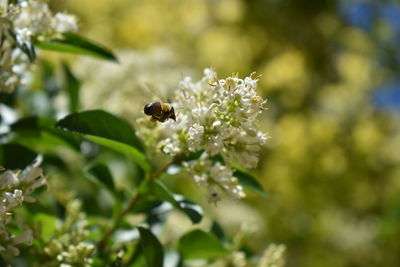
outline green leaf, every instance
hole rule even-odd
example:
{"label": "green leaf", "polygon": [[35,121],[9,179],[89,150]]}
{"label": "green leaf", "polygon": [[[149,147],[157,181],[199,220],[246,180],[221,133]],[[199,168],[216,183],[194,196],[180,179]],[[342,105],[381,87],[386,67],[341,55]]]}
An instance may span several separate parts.
{"label": "green leaf", "polygon": [[179,204],[175,199],[172,192],[161,182],[159,181],[153,181],[150,186],[154,195],[155,195],[161,200],[166,201],[170,203],[175,207],[179,208]]}
{"label": "green leaf", "polygon": [[68,93],[69,97],[69,110],[70,112],[74,112],[78,111],[79,107],[79,93],[81,84],[79,80],[75,77],[68,65],[65,63],[63,63],[64,81],[64,85],[63,83],[64,90]]}
{"label": "green leaf", "polygon": [[198,229],[185,234],[180,240],[179,243],[179,250],[183,256],[184,259],[210,259],[219,257],[225,255],[229,253],[223,246],[221,242],[213,235]]}
{"label": "green leaf", "polygon": [[71,114],[57,122],[56,127],[68,131],[82,134],[84,138],[129,156],[140,166],[145,170],[150,170],[150,164],[145,155],[140,151],[143,151],[143,147],[140,141],[136,136],[134,130],[129,123],[122,119],[102,110],[91,110]]}
{"label": "green leaf", "polygon": [[20,131],[21,132],[33,134],[38,135],[40,130],[39,118],[34,116],[28,116],[30,117],[25,117],[20,119],[11,125],[12,132],[13,131],[18,132]]}
{"label": "green leaf", "polygon": [[220,241],[224,241],[228,239],[227,238],[222,227],[218,222],[214,221],[213,222],[211,228],[211,233],[213,233]]}
{"label": "green leaf", "polygon": [[55,120],[47,118],[43,118],[32,116],[29,117],[26,117],[19,120],[11,125],[11,129],[15,132],[20,132],[23,134],[23,138],[26,139],[27,135],[41,136],[41,138],[45,138],[45,134],[43,134],[43,131],[48,133],[51,135],[56,137],[62,141],[67,145],[71,146],[74,149],[80,151],[80,140],[77,136],[67,132],[61,130],[54,127],[54,125],[56,122]]}
{"label": "green leaf", "polygon": [[201,207],[194,203],[187,200],[182,196],[178,195],[174,195],[162,182],[158,181],[153,181],[150,185],[152,192],[156,196],[161,200],[169,202],[174,207],[186,214],[189,218],[194,224],[199,223],[202,219],[202,211]]}
{"label": "green leaf", "polygon": [[56,217],[48,214],[43,213],[39,213],[34,215],[33,221],[34,225],[41,224],[41,236],[45,241],[49,241],[56,229],[56,225],[57,219]]}
{"label": "green leaf", "polygon": [[145,155],[137,149],[136,148],[126,144],[105,138],[89,135],[84,135],[82,136],[89,140],[100,145],[107,147],[113,150],[121,153],[126,155],[136,162],[140,167],[147,171],[151,170],[151,166]]}
{"label": "green leaf", "polygon": [[91,135],[112,140],[132,146],[140,150],[143,149],[142,145],[138,138],[136,137],[135,132],[131,125],[125,120],[103,110],[90,110],[86,111],[73,113],[65,117],[56,123],[56,127],[60,128],[64,130],[78,133],[86,135]]}
{"label": "green leaf", "polygon": [[58,39],[54,39],[46,42],[39,42],[35,44],[36,47],[47,50],[52,50],[56,51],[72,53],[77,54],[87,55],[99,58],[116,62],[118,61],[112,51],[99,44],[82,37],[76,34],[70,33],[64,33],[62,38]]}
{"label": "green leaf", "polygon": [[182,161],[189,161],[198,159],[204,152],[206,150],[198,150],[200,151],[193,152],[188,155],[185,155],[182,159]]}
{"label": "green leaf", "polygon": [[115,188],[114,181],[111,173],[109,169],[106,165],[101,163],[97,163],[92,166],[88,169],[88,173],[89,173],[94,177],[102,184],[112,193],[116,193]]}
{"label": "green leaf", "polygon": [[30,61],[30,62],[34,62],[36,59],[36,52],[34,46],[33,46],[30,44],[25,43],[21,43],[17,42],[17,46],[27,55]]}
{"label": "green leaf", "polygon": [[195,224],[199,223],[202,219],[203,215],[203,211],[201,207],[195,203],[185,199],[181,199],[183,200],[178,201],[180,205],[180,210],[186,214],[189,217],[193,224]]}
{"label": "green leaf", "polygon": [[260,183],[250,174],[243,169],[242,167],[235,165],[234,167],[235,171],[234,171],[233,175],[238,178],[239,184],[240,184],[244,187],[254,191],[262,196],[267,196],[267,194]]}
{"label": "green leaf", "polygon": [[163,248],[160,242],[157,238],[150,230],[143,227],[138,227],[138,228],[140,235],[140,244],[144,254],[147,264],[148,267],[163,267],[164,253]]}
{"label": "green leaf", "polygon": [[38,154],[23,146],[16,144],[5,144],[0,146],[0,165],[7,169],[23,169],[34,161],[38,156]]}

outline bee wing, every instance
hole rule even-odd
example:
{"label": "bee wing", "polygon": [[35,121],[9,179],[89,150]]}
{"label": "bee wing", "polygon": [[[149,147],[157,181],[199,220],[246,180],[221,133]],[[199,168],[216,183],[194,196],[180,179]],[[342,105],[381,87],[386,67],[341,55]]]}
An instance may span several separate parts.
{"label": "bee wing", "polygon": [[154,101],[157,101],[166,102],[165,92],[164,92],[158,87],[154,84],[148,82],[144,84],[145,90],[149,100],[151,99],[152,100],[148,102]]}

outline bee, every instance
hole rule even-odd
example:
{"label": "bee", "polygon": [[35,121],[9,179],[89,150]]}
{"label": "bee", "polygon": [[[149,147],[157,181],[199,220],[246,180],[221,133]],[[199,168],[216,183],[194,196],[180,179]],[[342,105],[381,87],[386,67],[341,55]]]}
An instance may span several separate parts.
{"label": "bee", "polygon": [[151,120],[154,121],[164,122],[168,119],[172,119],[176,121],[175,111],[173,106],[167,103],[157,102],[151,102],[144,107],[144,113],[149,116],[151,116]]}

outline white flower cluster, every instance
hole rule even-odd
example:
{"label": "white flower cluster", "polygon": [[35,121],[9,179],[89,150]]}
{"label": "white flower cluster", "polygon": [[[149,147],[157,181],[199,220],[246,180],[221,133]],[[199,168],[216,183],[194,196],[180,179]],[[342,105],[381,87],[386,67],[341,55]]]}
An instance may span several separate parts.
{"label": "white flower cluster", "polygon": [[[177,90],[176,101],[172,105],[176,107],[177,117],[176,121],[169,120],[161,125],[167,137],[158,144],[166,154],[175,155],[203,151],[202,155],[197,161],[186,163],[186,165],[198,184],[208,186],[210,194],[210,200],[215,203],[220,197],[217,192],[219,188],[237,198],[241,198],[245,195],[237,180],[232,174],[231,164],[235,163],[248,168],[256,167],[258,160],[258,152],[267,139],[266,135],[256,128],[258,117],[265,108],[266,101],[259,96],[256,91],[257,83],[259,78],[254,73],[242,80],[236,76],[225,79],[218,79],[217,75],[213,70],[208,69],[204,71],[205,76],[201,81],[194,83],[189,76],[181,81],[179,90]],[[224,164],[209,159],[214,156],[221,156]]]}
{"label": "white flower cluster", "polygon": [[12,211],[24,202],[34,202],[35,200],[30,194],[37,188],[46,184],[46,180],[42,173],[42,171],[36,164],[27,167],[24,171],[14,171],[6,170],[0,174],[0,247],[15,256],[19,254],[19,250],[15,246],[22,243],[29,244],[32,242],[32,231],[29,229],[16,236],[11,235],[7,228],[7,224],[11,223],[12,217]]}
{"label": "white flower cluster", "polygon": [[58,227],[55,234],[45,248],[44,246],[44,252],[49,256],[50,260],[48,263],[51,266],[61,266],[65,267],[80,266],[92,266],[92,255],[95,249],[94,245],[83,240],[89,235],[89,231],[87,229],[87,224],[86,215],[81,211],[82,205],[80,201],[76,199],[68,201],[66,205],[66,219],[63,224]]}
{"label": "white flower cluster", "polygon": [[0,92],[12,92],[17,85],[26,83],[27,77],[27,73],[31,66],[32,59],[28,55],[34,55],[33,42],[37,40],[44,41],[58,36],[62,33],[78,31],[77,20],[74,16],[62,13],[57,13],[54,17],[46,2],[35,0],[21,0],[14,4],[10,4],[5,0],[1,0],[0,13]]}
{"label": "white flower cluster", "polygon": [[203,153],[201,157],[197,160],[183,163],[187,167],[189,172],[193,177],[197,185],[207,188],[208,194],[208,201],[215,204],[222,199],[219,193],[221,191],[227,192],[231,196],[238,199],[242,198],[246,196],[241,185],[238,184],[238,179],[233,176],[233,172],[231,167],[220,163],[221,162],[214,162],[211,160],[207,159],[207,153]]}
{"label": "white flower cluster", "polygon": [[285,264],[285,257],[284,259],[286,249],[285,245],[279,244],[270,244],[264,252],[259,262],[258,267],[283,267]]}

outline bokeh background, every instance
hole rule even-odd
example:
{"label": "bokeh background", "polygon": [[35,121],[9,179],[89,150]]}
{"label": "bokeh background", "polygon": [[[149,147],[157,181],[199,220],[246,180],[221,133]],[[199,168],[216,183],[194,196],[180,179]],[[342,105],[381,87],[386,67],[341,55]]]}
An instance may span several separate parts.
{"label": "bokeh background", "polygon": [[[85,0],[54,1],[50,2],[54,10],[67,11],[78,16],[82,35],[107,45],[117,53],[121,63],[106,63],[92,59],[74,58],[72,69],[82,81],[82,100],[84,108],[103,108],[134,121],[141,113],[143,104],[159,97],[167,99],[183,76],[190,75],[200,79],[203,68],[213,67],[222,78],[237,72],[242,77],[255,71],[262,76],[259,89],[262,96],[268,99],[269,110],[262,117],[261,126],[272,138],[262,152],[259,166],[254,172],[270,196],[264,198],[251,194],[242,202],[226,200],[216,207],[205,208],[234,236],[243,223],[251,225],[256,233],[246,241],[249,247],[260,252],[271,243],[285,243],[287,266],[397,266],[400,262],[400,64],[400,5],[395,1],[285,0]],[[192,181],[178,177],[169,181],[174,190],[197,199],[205,198],[203,194],[198,193]]]}

